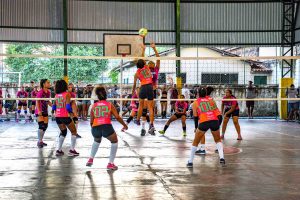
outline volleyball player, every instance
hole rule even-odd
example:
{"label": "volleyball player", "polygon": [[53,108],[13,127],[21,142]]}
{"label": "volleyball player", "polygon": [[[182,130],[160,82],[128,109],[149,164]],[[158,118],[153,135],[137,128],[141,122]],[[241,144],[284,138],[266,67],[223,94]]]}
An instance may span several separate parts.
{"label": "volleyball player", "polygon": [[210,129],[212,133],[217,146],[218,151],[220,159],[220,163],[225,166],[225,162],[223,150],[223,145],[221,141],[219,128],[220,129],[218,118],[217,114],[216,114],[215,110],[218,109],[215,102],[207,97],[207,92],[206,88],[203,87],[199,88],[199,97],[193,104],[193,114],[196,119],[198,116],[199,123],[198,127],[196,131],[191,150],[190,158],[189,159],[187,165],[188,169],[193,167],[193,162],[195,154],[197,147],[205,133]]}
{"label": "volleyball player", "polygon": [[137,71],[135,75],[134,76],[134,83],[132,91],[132,94],[134,94],[136,88],[136,84],[138,79],[140,80],[141,84],[139,95],[139,106],[137,120],[137,124],[140,125],[140,119],[142,115],[143,110],[145,103],[146,98],[147,100],[147,104],[148,110],[150,114],[150,122],[149,131],[152,135],[155,131],[154,124],[154,108],[153,110],[154,100],[153,102],[154,96],[153,86],[152,83],[153,83],[151,71],[147,65],[146,65],[144,60],[140,59],[137,62]]}
{"label": "volleyball player", "polygon": [[[47,100],[37,100],[36,103],[36,108],[35,113],[37,118],[38,124],[38,141],[37,146],[40,148],[44,148],[42,147],[47,146],[47,144],[43,142],[43,138],[46,130],[47,130],[48,126],[48,105],[52,106],[52,105],[51,101]],[[39,98],[50,98],[51,94],[50,90],[49,89],[51,86],[50,81],[47,79],[42,79],[40,82],[40,89],[36,97]]]}
{"label": "volleyball player", "polygon": [[119,115],[116,109],[113,104],[107,101],[107,94],[105,88],[101,86],[95,87],[95,93],[99,101],[93,104],[90,115],[90,122],[92,129],[92,134],[94,138],[94,141],[92,145],[90,157],[85,166],[93,166],[93,161],[100,145],[102,138],[103,137],[107,139],[111,142],[111,149],[109,158],[109,162],[106,169],[112,170],[116,170],[119,168],[114,164],[114,160],[116,156],[118,145],[118,140],[117,135],[112,125],[111,120],[111,114],[115,117],[117,121],[123,125],[123,129],[127,131],[128,127]]}
{"label": "volleyball player", "polygon": [[[178,120],[176,119],[181,119],[182,123],[183,135],[185,138],[186,134],[186,112],[188,108],[188,106],[187,102],[178,100],[175,104],[175,112],[170,118],[165,125],[163,130],[158,132],[163,135],[164,135],[169,126],[172,122]],[[186,97],[183,95],[181,95],[180,98],[183,99]]]}
{"label": "volleyball player", "polygon": [[76,142],[77,136],[77,131],[74,122],[71,117],[73,117],[73,111],[71,103],[71,95],[68,91],[68,86],[65,80],[59,80],[56,82],[55,89],[55,102],[52,108],[52,110],[56,111],[56,117],[55,119],[58,126],[61,132],[59,137],[59,141],[58,146],[56,153],[56,156],[61,156],[65,154],[62,150],[62,146],[64,141],[67,134],[67,128],[69,129],[72,135],[71,138],[71,145],[70,149],[68,153],[69,156],[78,156],[79,154],[75,149]]}

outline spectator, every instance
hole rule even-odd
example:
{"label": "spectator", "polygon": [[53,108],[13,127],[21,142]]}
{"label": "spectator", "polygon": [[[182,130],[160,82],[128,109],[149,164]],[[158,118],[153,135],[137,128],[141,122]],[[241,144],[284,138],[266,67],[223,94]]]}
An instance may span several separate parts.
{"label": "spectator", "polygon": [[[253,82],[251,81],[249,81],[249,84],[246,90],[246,98],[248,99],[252,99],[256,98],[257,94],[257,90],[256,89],[254,85],[253,87]],[[254,106],[255,102],[252,100],[250,101],[246,101],[246,106],[248,109],[248,117],[249,119],[253,119],[253,114]]]}
{"label": "spectator", "polygon": [[[288,119],[287,119],[288,121],[292,119],[293,119],[293,116],[294,118],[299,109],[299,101],[297,100],[289,100],[288,103]],[[298,98],[298,94],[299,96],[297,89],[296,90],[294,84],[291,84],[290,88],[286,90],[286,96],[289,98]]]}

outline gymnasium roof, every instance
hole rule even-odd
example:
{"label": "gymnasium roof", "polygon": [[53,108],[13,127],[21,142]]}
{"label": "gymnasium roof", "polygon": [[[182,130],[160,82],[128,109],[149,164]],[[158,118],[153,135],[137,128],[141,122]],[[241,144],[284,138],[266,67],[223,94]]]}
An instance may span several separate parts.
{"label": "gymnasium roof", "polygon": [[[132,0],[122,1],[70,0],[0,0],[0,42],[28,42],[61,43],[66,39],[69,44],[103,44],[103,33],[136,33],[140,28],[145,27],[149,29],[149,34],[145,42],[148,43],[152,40],[161,45],[175,45],[176,22],[175,17],[175,0],[136,1]],[[284,1],[251,0],[181,0],[180,13],[180,23],[181,45],[224,46],[280,46],[282,43],[284,9]],[[298,13],[298,4],[291,0],[286,2],[291,2],[295,7],[295,11],[293,14],[295,18],[292,29],[295,34],[294,42],[300,41],[300,17]],[[67,3],[66,24],[64,24],[64,15],[63,2]],[[66,29],[67,37],[63,36]]]}

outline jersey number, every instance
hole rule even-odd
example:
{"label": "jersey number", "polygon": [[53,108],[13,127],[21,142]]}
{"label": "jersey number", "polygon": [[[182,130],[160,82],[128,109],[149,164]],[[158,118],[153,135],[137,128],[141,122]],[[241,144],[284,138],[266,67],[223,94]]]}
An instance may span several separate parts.
{"label": "jersey number", "polygon": [[57,101],[56,99],[56,104],[58,109],[66,107],[64,105],[64,97],[58,97]]}
{"label": "jersey number", "polygon": [[141,71],[141,75],[142,74],[144,78],[152,78],[152,75],[150,71],[146,69],[145,69]]}
{"label": "jersey number", "polygon": [[97,118],[102,117],[109,117],[109,110],[108,106],[96,106],[93,111],[94,112],[94,116]]}
{"label": "jersey number", "polygon": [[206,112],[211,111],[217,109],[217,108],[216,104],[212,101],[208,101],[210,102],[202,102],[200,103],[198,108],[199,108],[201,112]]}

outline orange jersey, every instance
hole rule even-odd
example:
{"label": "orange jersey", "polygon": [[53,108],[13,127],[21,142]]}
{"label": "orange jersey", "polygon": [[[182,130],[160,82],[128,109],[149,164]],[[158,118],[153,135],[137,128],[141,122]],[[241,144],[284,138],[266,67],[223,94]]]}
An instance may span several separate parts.
{"label": "orange jersey", "polygon": [[137,76],[141,83],[141,85],[153,84],[151,83],[153,83],[151,70],[150,69],[146,64],[143,68],[137,70]]}
{"label": "orange jersey", "polygon": [[201,123],[209,121],[218,120],[218,116],[215,111],[218,109],[214,101],[213,100],[206,97],[204,98],[198,98],[196,102],[195,101],[197,108],[197,112],[199,119],[199,123]]}
{"label": "orange jersey", "polygon": [[[218,116],[222,115],[222,114],[218,108],[214,110],[215,114]],[[210,101],[214,101],[212,97],[208,96],[207,97]]]}
{"label": "orange jersey", "polygon": [[95,103],[94,104],[91,110],[91,115],[93,115],[94,116],[93,125],[92,124],[93,127],[106,124],[111,124],[111,103],[104,100],[102,100]]}
{"label": "orange jersey", "polygon": [[67,99],[66,97],[68,93],[69,92],[64,92],[60,94],[56,94],[55,97],[56,101],[55,99],[56,109],[56,117],[59,118],[65,117],[69,117],[68,110],[67,112],[66,105],[66,99]]}

